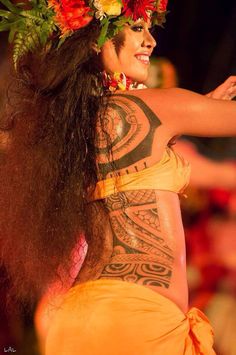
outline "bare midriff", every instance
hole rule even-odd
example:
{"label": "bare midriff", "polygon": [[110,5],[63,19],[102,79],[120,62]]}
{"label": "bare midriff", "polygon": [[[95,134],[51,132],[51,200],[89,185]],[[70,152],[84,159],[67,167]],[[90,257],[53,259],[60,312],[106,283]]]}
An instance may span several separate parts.
{"label": "bare midriff", "polygon": [[151,190],[132,190],[134,191],[123,192],[110,196],[105,199],[105,205],[109,212],[110,221],[113,234],[113,251],[109,262],[105,264],[102,273],[99,278],[116,279],[139,284],[148,287],[171,300],[185,313],[188,308],[188,295],[186,273],[185,241],[180,209],[178,194],[169,191]]}

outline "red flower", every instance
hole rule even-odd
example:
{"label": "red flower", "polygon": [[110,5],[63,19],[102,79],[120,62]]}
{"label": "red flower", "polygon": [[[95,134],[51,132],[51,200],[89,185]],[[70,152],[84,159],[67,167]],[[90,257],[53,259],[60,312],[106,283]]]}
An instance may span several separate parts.
{"label": "red flower", "polygon": [[123,9],[123,13],[125,17],[129,17],[133,20],[135,21],[141,18],[143,18],[146,22],[148,18],[148,11],[154,11],[157,9],[154,5],[155,0],[123,0],[123,4],[124,8]]}
{"label": "red flower", "polygon": [[88,13],[92,11],[90,7],[86,6],[85,1],[83,0],[49,0],[48,2],[49,6],[53,8],[56,14],[56,21],[62,32],[62,35],[73,30],[76,30],[85,26],[93,19]]}
{"label": "red flower", "polygon": [[165,12],[167,8],[168,0],[159,0],[157,8],[158,13],[159,12]]}

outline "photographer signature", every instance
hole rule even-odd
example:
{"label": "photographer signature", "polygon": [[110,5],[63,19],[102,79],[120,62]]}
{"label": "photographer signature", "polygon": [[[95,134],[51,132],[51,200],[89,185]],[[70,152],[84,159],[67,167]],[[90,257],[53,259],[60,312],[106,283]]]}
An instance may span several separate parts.
{"label": "photographer signature", "polygon": [[16,350],[10,346],[11,347],[5,348],[4,346],[4,353],[11,352],[16,352]]}

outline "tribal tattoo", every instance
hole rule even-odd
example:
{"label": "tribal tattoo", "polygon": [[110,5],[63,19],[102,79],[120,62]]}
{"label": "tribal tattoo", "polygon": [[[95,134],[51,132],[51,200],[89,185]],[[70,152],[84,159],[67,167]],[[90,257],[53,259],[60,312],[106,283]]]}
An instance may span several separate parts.
{"label": "tribal tattoo", "polygon": [[[160,220],[158,214],[158,201],[154,190],[135,190],[126,192],[121,192],[108,197],[104,201],[110,217],[110,221],[113,234],[113,252],[109,262],[105,264],[100,278],[113,278],[145,285],[168,288],[170,284],[174,261],[172,249],[165,243],[160,226]],[[98,126],[96,143],[99,175],[104,179],[119,174],[127,174],[147,168],[152,154],[154,135],[161,122],[151,109],[139,98],[134,95],[114,95],[109,101],[105,118]]]}
{"label": "tribal tattoo", "polygon": [[161,122],[151,109],[138,97],[131,95],[122,95],[114,95],[110,98],[106,112],[106,118],[98,121],[97,132],[96,145],[98,161],[98,169],[102,179],[109,177],[113,177],[113,171],[123,169],[125,174],[141,170],[147,167],[146,159],[152,155],[152,149],[155,130],[161,125]]}
{"label": "tribal tattoo", "polygon": [[158,201],[154,190],[138,190],[136,191],[131,191],[115,194],[105,199],[105,204],[110,216],[110,221],[113,233],[113,253],[109,262],[104,268],[100,278],[113,278],[149,286],[156,286],[169,288],[171,279],[174,260],[173,256],[173,252],[165,242],[161,231],[158,213]]}

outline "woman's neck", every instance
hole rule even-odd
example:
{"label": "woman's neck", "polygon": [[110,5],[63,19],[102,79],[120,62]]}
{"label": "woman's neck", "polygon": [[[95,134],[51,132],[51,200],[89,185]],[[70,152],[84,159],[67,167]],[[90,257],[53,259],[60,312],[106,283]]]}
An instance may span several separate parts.
{"label": "woman's neck", "polygon": [[104,70],[102,74],[103,80],[103,85],[105,89],[105,90],[109,91],[113,93],[117,91],[127,91],[147,88],[144,84],[133,81],[131,78],[127,77],[124,73],[120,73],[116,72],[112,74],[108,74]]}

